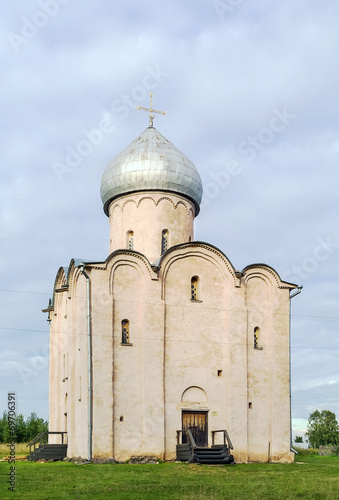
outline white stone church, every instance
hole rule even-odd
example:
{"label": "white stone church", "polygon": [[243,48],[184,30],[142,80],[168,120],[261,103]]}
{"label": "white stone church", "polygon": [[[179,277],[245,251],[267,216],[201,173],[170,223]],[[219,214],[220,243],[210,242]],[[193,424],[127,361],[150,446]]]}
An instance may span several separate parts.
{"label": "white stone church", "polygon": [[124,461],[133,456],[151,455],[163,460],[176,459],[177,430],[191,429],[197,445],[203,447],[212,446],[212,431],[226,429],[232,441],[234,458],[236,462],[265,461],[291,462],[295,458],[290,446],[290,389],[289,312],[291,291],[297,287],[281,280],[277,272],[268,265],[253,264],[238,272],[222,251],[211,244],[194,240],[194,219],[198,215],[202,194],[201,178],[194,164],[155,128],[151,117],[150,126],[112,160],[104,172],[101,183],[101,195],[104,211],[110,222],[110,252],[105,260],[98,262],[70,261],[69,267],[60,267],[56,277],[52,299],[47,310],[50,323],[50,372],[49,419],[50,431],[67,431],[69,457],[108,458]]}

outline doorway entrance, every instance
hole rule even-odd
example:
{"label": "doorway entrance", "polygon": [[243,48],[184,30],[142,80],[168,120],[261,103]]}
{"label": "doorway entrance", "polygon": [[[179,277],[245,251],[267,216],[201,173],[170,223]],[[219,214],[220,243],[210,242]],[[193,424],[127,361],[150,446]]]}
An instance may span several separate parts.
{"label": "doorway entrance", "polygon": [[[208,447],[208,412],[204,411],[182,411],[182,430],[186,430],[190,429],[197,446],[200,447]],[[183,434],[182,439],[182,443],[187,443],[187,438],[185,434]]]}

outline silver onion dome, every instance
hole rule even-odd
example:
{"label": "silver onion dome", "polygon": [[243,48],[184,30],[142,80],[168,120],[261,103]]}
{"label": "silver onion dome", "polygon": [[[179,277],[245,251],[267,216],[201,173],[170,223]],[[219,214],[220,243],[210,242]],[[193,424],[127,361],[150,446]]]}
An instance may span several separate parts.
{"label": "silver onion dome", "polygon": [[185,196],[193,202],[198,215],[202,194],[202,184],[200,176],[194,164],[177,148],[153,127],[148,127],[145,131],[110,162],[102,176],[100,192],[105,212],[108,216],[108,208],[111,201],[120,196],[130,193],[151,190],[174,192]]}

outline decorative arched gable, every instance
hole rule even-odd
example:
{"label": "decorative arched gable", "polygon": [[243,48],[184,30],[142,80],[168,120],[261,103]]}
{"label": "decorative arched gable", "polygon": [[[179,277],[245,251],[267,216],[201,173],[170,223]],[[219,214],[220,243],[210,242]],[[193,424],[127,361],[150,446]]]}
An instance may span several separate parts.
{"label": "decorative arched gable", "polygon": [[61,289],[64,286],[66,291],[67,281],[67,274],[68,268],[66,267],[60,267],[56,275],[56,276],[53,289],[53,295],[52,304],[56,311],[58,304],[58,300],[56,291]]}
{"label": "decorative arched gable", "polygon": [[[111,283],[115,268],[119,265],[133,265],[138,269],[141,274],[145,273],[151,280],[157,279],[157,275],[153,270],[150,263],[146,257],[142,254],[138,252],[130,250],[118,250],[110,254],[105,263],[105,269],[107,269],[111,266],[109,283]],[[111,286],[110,288],[110,294],[111,292]]]}
{"label": "decorative arched gable", "polygon": [[264,280],[272,285],[282,289],[292,289],[297,286],[289,283],[287,283],[282,281],[279,275],[275,269],[265,264],[252,264],[245,267],[242,272],[245,283],[251,278],[255,276]]}
{"label": "decorative arched gable", "polygon": [[172,265],[178,260],[190,257],[206,260],[216,267],[220,276],[225,280],[230,282],[235,287],[239,287],[240,283],[239,279],[233,266],[224,254],[217,248],[202,242],[191,242],[172,247],[164,253],[160,260],[158,267],[161,271],[162,291],[162,299],[164,299],[165,293],[165,287],[167,275]]}

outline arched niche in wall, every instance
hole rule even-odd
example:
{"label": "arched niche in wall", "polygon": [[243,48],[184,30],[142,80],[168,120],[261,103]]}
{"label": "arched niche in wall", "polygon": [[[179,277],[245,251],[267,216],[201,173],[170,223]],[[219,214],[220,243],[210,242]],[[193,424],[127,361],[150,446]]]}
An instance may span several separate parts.
{"label": "arched niche in wall", "polygon": [[183,393],[181,398],[181,402],[184,403],[207,403],[207,395],[205,391],[201,388],[197,386],[189,386]]}
{"label": "arched niche in wall", "polygon": [[250,311],[265,312],[270,310],[273,297],[273,288],[271,282],[267,278],[259,276],[251,276],[246,283],[246,300],[247,306]]}

